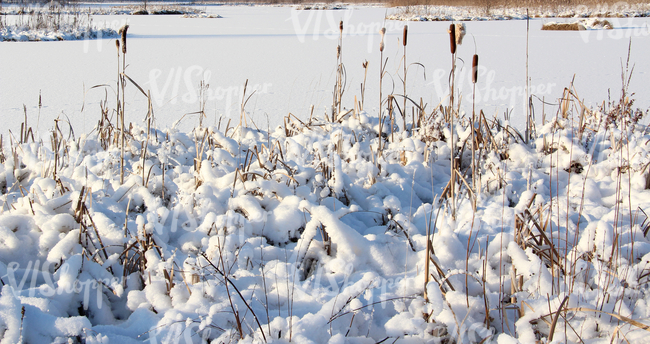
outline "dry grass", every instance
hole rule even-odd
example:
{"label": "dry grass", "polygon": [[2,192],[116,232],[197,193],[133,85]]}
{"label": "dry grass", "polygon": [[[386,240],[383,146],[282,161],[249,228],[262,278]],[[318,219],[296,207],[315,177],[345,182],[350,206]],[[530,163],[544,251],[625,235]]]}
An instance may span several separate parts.
{"label": "dry grass", "polygon": [[[620,1],[608,0],[601,1],[597,0],[553,0],[549,1],[531,0],[391,0],[386,2],[390,7],[399,6],[429,5],[436,6],[468,6],[483,7],[487,6],[492,7],[504,7],[508,8],[517,7],[533,7],[572,6],[584,5],[591,6],[599,6],[620,4]],[[625,2],[628,4],[643,4],[647,1],[635,0]]]}
{"label": "dry grass", "polygon": [[563,23],[551,22],[543,24],[542,30],[561,31],[575,31],[591,29],[604,29],[609,30],[614,29],[612,25],[609,21],[605,20],[600,20],[596,19],[591,21],[581,21],[570,23]]}
{"label": "dry grass", "polygon": [[477,16],[485,16],[497,19],[507,19],[513,16],[520,17],[529,16],[533,18],[542,17],[561,17],[565,18],[582,17],[624,17],[637,16],[646,17],[650,8],[647,2],[637,1],[626,2],[583,0],[570,1],[554,0],[548,2],[525,0],[514,1],[510,0],[478,0],[474,1],[458,0],[391,0],[385,4],[390,7],[397,7],[396,11],[390,15],[391,19],[404,20],[414,15],[422,17],[429,21],[448,20],[453,17],[457,19],[468,20]]}
{"label": "dry grass", "polygon": [[542,30],[563,31],[573,31],[586,30],[586,28],[582,24],[578,22],[572,23],[563,23],[549,22],[551,23],[546,23],[542,25]]}

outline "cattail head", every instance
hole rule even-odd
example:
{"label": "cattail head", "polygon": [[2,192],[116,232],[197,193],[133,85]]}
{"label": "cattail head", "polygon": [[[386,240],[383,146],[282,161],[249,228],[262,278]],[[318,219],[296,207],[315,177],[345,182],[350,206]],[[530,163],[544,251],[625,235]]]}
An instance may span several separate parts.
{"label": "cattail head", "polygon": [[120,46],[120,42],[117,38],[115,41],[115,44],[118,51],[119,54]]}
{"label": "cattail head", "polygon": [[339,28],[341,33],[343,32],[343,21],[341,20],[339,24]]}
{"label": "cattail head", "polygon": [[478,55],[476,54],[474,54],[472,64],[472,81],[475,85],[477,83],[478,77]]}
{"label": "cattail head", "polygon": [[368,66],[368,63],[370,63],[366,60],[362,63],[362,66],[365,70]]}
{"label": "cattail head", "polygon": [[380,44],[379,49],[380,47],[380,52],[383,52],[384,48],[384,38],[386,30],[384,26],[379,32],[381,37]]}
{"label": "cattail head", "polygon": [[403,46],[405,46],[407,45],[407,41],[408,27],[407,25],[404,25],[403,32]]}
{"label": "cattail head", "polygon": [[457,45],[461,45],[466,32],[465,24],[463,23],[459,23],[455,25],[457,26],[456,27],[455,31],[456,35],[456,43]]}
{"label": "cattail head", "polygon": [[127,47],[126,43],[127,33],[129,26],[130,25],[126,24],[119,29],[119,32],[121,36],[122,53],[125,54],[127,53]]}
{"label": "cattail head", "polygon": [[450,50],[452,55],[456,53],[456,30],[455,32],[456,27],[454,24],[450,24],[448,32],[449,32],[450,36]]}
{"label": "cattail head", "polygon": [[566,87],[563,92],[563,97],[561,101],[560,110],[563,118],[568,118],[567,114],[570,107],[570,105],[569,100],[570,102],[569,94],[570,92]]}

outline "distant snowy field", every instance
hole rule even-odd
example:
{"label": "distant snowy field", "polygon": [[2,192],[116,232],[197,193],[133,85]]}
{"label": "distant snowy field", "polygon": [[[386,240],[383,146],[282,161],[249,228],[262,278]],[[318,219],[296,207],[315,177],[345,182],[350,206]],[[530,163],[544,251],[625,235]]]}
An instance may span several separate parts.
{"label": "distant snowy field", "polygon": [[[212,124],[222,117],[238,118],[244,82],[248,79],[248,95],[254,87],[256,92],[245,107],[259,127],[278,125],[289,112],[303,119],[308,117],[310,106],[315,105],[315,113],[322,113],[331,103],[335,69],[338,22],[344,19],[346,32],[343,43],[343,61],[348,76],[343,104],[353,105],[354,96],[360,99],[360,85],[363,80],[362,61],[370,61],[366,84],[374,86],[366,92],[366,108],[369,113],[377,114],[379,62],[379,27],[387,26],[386,53],[388,64],[387,71],[393,76],[394,88],[390,81],[384,84],[384,93],[403,93],[401,83],[396,74],[401,64],[402,47],[399,41],[405,21],[384,21],[386,8],[356,7],[334,11],[298,11],[289,7],[248,7],[210,6],[201,8],[224,17],[220,19],[186,18],[179,16],[94,16],[94,23],[116,29],[126,21],[130,25],[127,74],[144,88],[152,91],[156,120],[161,127],[169,127],[184,114],[199,110],[198,85],[202,78],[209,84],[205,109]],[[42,134],[51,128],[53,118],[68,117],[78,131],[87,132],[97,122],[98,100],[105,98],[103,89],[88,90],[96,84],[114,85],[116,80],[116,50],[112,39],[70,42],[15,43],[3,44],[0,50],[0,109],[5,119],[4,127],[17,130],[23,117],[23,104],[27,106],[29,122],[36,128],[39,91],[43,97],[38,128]],[[647,18],[615,18],[613,31],[551,32],[539,30],[546,19],[530,20],[529,73],[532,93],[554,104],[572,79],[580,97],[588,104],[595,106],[608,98],[608,89],[620,89],[621,60],[627,56],[628,37],[632,37],[631,61],[636,64],[630,90],[637,93],[638,106],[649,107],[650,91],[644,84],[650,70],[650,64],[643,62],[650,50]],[[518,126],[523,124],[526,45],[526,21],[467,22],[467,35],[458,55],[468,64],[474,51],[480,55],[482,75],[477,86],[477,105],[491,116],[512,110],[512,123]],[[447,22],[408,22],[410,37],[407,54],[408,63],[419,62],[427,68],[410,67],[407,80],[407,95],[435,107],[447,93],[449,66]],[[127,121],[138,121],[146,112],[146,100],[133,86],[127,89]],[[470,104],[472,90],[467,65],[461,65],[459,84],[466,105]],[[197,123],[187,116],[180,125],[187,129]],[[536,111],[541,114],[541,102],[535,100]],[[114,90],[108,89],[108,99],[114,98]]]}

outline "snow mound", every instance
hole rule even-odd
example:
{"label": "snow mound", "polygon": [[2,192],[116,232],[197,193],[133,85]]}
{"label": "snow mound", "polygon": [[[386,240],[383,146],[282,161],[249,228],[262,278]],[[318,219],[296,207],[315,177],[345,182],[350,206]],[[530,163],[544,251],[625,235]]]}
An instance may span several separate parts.
{"label": "snow mound", "polygon": [[570,31],[589,30],[609,30],[613,29],[612,24],[606,20],[602,20],[594,18],[584,19],[576,22],[568,23],[549,22],[542,25],[542,30]]}

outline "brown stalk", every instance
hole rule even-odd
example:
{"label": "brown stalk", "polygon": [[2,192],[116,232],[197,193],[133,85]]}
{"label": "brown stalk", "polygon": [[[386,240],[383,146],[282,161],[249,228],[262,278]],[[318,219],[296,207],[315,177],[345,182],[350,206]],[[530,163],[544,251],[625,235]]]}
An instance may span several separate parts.
{"label": "brown stalk", "polygon": [[450,126],[450,146],[451,150],[450,155],[450,184],[451,198],[452,218],[456,220],[456,195],[455,188],[456,184],[454,172],[456,168],[455,163],[455,154],[454,133],[455,129],[454,124],[454,95],[455,81],[456,55],[457,42],[456,41],[456,25],[451,23],[448,31],[450,36],[450,49],[452,60],[452,68],[450,74],[450,98],[448,114]]}
{"label": "brown stalk", "polygon": [[450,50],[452,55],[456,53],[457,44],[456,43],[456,29],[455,24],[451,23],[449,27],[450,43]]}
{"label": "brown stalk", "polygon": [[403,126],[402,130],[406,130],[406,120],[407,110],[406,106],[407,104],[407,92],[406,88],[407,70],[406,48],[407,44],[408,30],[408,26],[404,24],[403,33],[403,81],[404,95],[402,112],[403,122]]}

